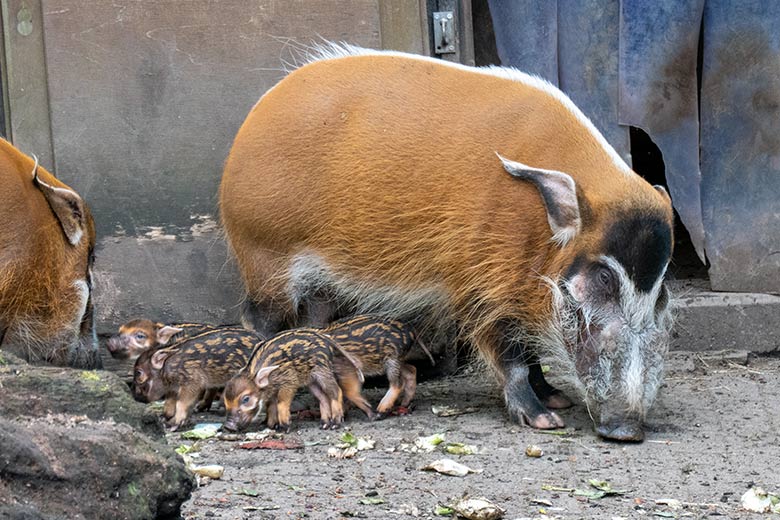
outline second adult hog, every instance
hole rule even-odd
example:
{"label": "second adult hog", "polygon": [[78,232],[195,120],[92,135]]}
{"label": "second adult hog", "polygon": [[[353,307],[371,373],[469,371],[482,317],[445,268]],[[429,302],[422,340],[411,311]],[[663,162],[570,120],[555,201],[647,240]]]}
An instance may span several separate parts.
{"label": "second adult hog", "polygon": [[[341,356],[334,358],[334,371],[345,397],[363,411],[371,419],[386,417],[392,410],[398,398],[402,396],[401,407],[408,408],[416,392],[416,366],[404,362],[416,342],[435,365],[434,359],[423,343],[418,341],[414,329],[410,326],[399,321],[371,315],[361,315],[334,322],[323,331],[336,340],[343,349],[357,360],[362,374],[358,372],[352,362]],[[387,375],[390,387],[378,406],[376,415],[367,400],[362,396],[362,375],[368,376]]]}
{"label": "second adult hog", "polygon": [[118,359],[136,359],[144,351],[157,348],[203,332],[220,328],[215,326],[197,323],[176,323],[168,325],[147,319],[133,319],[120,326],[118,334],[108,340],[107,347],[112,357]]}
{"label": "second adult hog", "polygon": [[199,399],[203,398],[202,406],[209,405],[215,393],[246,365],[255,346],[261,341],[254,333],[239,328],[208,331],[168,347],[144,351],[136,361],[134,373],[133,395],[137,401],[150,402],[165,398],[164,414],[168,425],[174,431],[186,422]]}
{"label": "second adult hog", "polygon": [[290,432],[290,405],[299,388],[305,385],[319,402],[322,428],[337,428],[343,420],[342,392],[334,376],[334,362],[343,356],[346,363],[351,363],[361,382],[363,378],[357,363],[333,338],[315,329],[296,329],[278,334],[257,347],[247,365],[226,384],[223,397],[227,415],[224,427],[229,430],[241,430],[251,422],[265,403],[268,427]]}

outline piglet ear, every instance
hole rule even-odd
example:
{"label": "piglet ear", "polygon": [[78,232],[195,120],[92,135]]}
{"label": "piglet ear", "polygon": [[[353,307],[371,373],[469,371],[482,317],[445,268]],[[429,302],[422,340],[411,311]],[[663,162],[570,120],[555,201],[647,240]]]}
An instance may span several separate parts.
{"label": "piglet ear", "polygon": [[70,244],[75,246],[79,243],[85,232],[85,206],[83,200],[73,191],[67,188],[52,185],[45,182],[38,176],[38,159],[34,155],[35,163],[32,174],[34,184],[43,194],[59,222]]}
{"label": "piglet ear", "polygon": [[158,371],[162,369],[165,361],[173,352],[169,350],[159,350],[153,354],[151,358],[151,365],[154,369]]}
{"label": "piglet ear", "polygon": [[255,376],[255,383],[258,388],[266,388],[269,384],[269,375],[280,366],[274,364],[274,366],[264,367],[258,370],[257,374]]}
{"label": "piglet ear", "polygon": [[158,330],[156,335],[158,343],[162,345],[166,345],[174,335],[178,333],[183,331],[184,329],[170,326],[164,326]]}
{"label": "piglet ear", "polygon": [[507,172],[513,176],[533,183],[539,192],[547,212],[548,222],[553,233],[552,240],[560,246],[564,246],[579,233],[581,226],[580,210],[577,199],[575,181],[567,174],[559,171],[536,168],[517,162],[509,160],[497,154]]}

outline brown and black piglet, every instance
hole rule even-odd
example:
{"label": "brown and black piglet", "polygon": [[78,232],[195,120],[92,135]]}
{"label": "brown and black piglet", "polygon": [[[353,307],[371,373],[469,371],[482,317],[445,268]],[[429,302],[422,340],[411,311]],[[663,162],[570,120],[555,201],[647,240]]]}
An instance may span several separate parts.
{"label": "brown and black piglet", "polygon": [[153,349],[211,330],[219,328],[211,325],[194,323],[178,323],[167,325],[147,319],[133,319],[120,326],[118,334],[113,336],[108,340],[107,347],[112,357],[118,359],[136,359],[146,350]]}
{"label": "brown and black piglet", "polygon": [[[416,367],[403,361],[408,357],[413,346],[417,343],[435,365],[433,357],[423,343],[418,340],[412,327],[399,321],[371,315],[361,315],[334,322],[323,331],[336,340],[342,348],[356,359],[363,375],[359,374],[352,362],[343,357],[336,357],[333,364],[336,377],[345,397],[366,413],[370,419],[386,417],[392,410],[398,398],[402,396],[401,407],[408,408],[415,394],[416,388]],[[369,404],[362,395],[362,375],[374,376],[383,374],[387,376],[390,387],[378,406],[376,416]]]}
{"label": "brown and black piglet", "polygon": [[136,361],[134,373],[133,395],[137,401],[150,402],[165,398],[164,414],[168,426],[174,431],[187,421],[197,401],[202,397],[200,408],[208,408],[215,394],[225,383],[245,366],[254,348],[262,340],[253,333],[240,328],[223,328],[216,330],[208,331],[166,347],[144,351]]}
{"label": "brown and black piglet", "polygon": [[248,364],[226,384],[223,397],[227,415],[224,427],[230,430],[241,430],[251,422],[265,403],[268,427],[290,432],[290,405],[298,389],[305,385],[319,402],[322,428],[337,428],[343,420],[342,392],[334,376],[333,361],[344,355],[346,363],[351,363],[359,379],[363,377],[353,358],[341,349],[340,345],[330,337],[315,329],[296,329],[278,334],[257,347]]}

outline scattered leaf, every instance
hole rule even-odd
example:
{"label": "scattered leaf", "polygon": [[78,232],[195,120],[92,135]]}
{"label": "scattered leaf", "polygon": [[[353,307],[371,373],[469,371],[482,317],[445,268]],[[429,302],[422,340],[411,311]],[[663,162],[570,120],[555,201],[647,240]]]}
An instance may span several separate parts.
{"label": "scattered leaf", "polygon": [[303,487],[291,484],[289,484],[281,483],[284,485],[289,489],[293,491],[300,492],[298,491],[303,491],[306,489]]}
{"label": "scattered leaf", "polygon": [[525,452],[526,456],[530,457],[537,458],[541,457],[543,455],[543,451],[539,446],[535,445],[530,445],[526,447]]}
{"label": "scattered leaf", "polygon": [[475,470],[450,459],[441,459],[433,462],[422,468],[420,470],[429,471],[435,471],[442,474],[453,476],[463,477],[470,473],[481,473],[483,470]]}
{"label": "scattered leaf", "polygon": [[356,455],[358,451],[356,447],[350,446],[351,447],[343,448],[333,447],[329,448],[327,452],[327,456],[331,458],[342,459],[352,458]]}
{"label": "scattered leaf", "polygon": [[476,446],[471,445],[467,445],[463,443],[456,442],[454,443],[447,443],[444,448],[447,453],[455,455],[471,455],[476,454],[478,450]]}
{"label": "scattered leaf", "polygon": [[763,513],[771,512],[780,513],[780,498],[775,494],[766,492],[763,488],[757,487],[752,487],[741,496],[741,503],[743,508],[749,511]]}
{"label": "scattered leaf", "polygon": [[357,437],[349,432],[347,432],[342,435],[340,439],[342,443],[336,445],[337,448],[345,449],[354,448],[358,451],[362,451],[372,449],[375,447],[375,441],[369,438]]}
{"label": "scattered leaf", "polygon": [[548,500],[535,498],[535,499],[530,500],[532,504],[543,505],[548,507],[552,507],[552,502]]}
{"label": "scattered leaf", "polygon": [[604,491],[594,490],[587,490],[575,489],[573,495],[583,497],[590,499],[600,499],[607,495]]}
{"label": "scattered leaf", "polygon": [[549,365],[541,365],[541,369],[543,374],[548,374],[546,373],[550,372],[551,368]]}
{"label": "scattered leaf", "polygon": [[248,441],[251,440],[262,440],[267,438],[273,435],[275,435],[275,431],[267,428],[265,430],[258,432],[249,432],[244,435],[244,439]]}
{"label": "scattered leaf", "polygon": [[243,488],[235,492],[236,495],[243,495],[252,497],[256,497],[259,496],[260,492],[255,490]]}
{"label": "scattered leaf", "polygon": [[672,512],[660,511],[653,511],[653,516],[669,518],[676,518],[676,514]]}
{"label": "scattered leaf", "polygon": [[505,510],[484,498],[465,498],[453,505],[453,510],[459,515],[469,520],[496,520],[503,517]]}
{"label": "scattered leaf", "polygon": [[626,493],[626,490],[616,490],[612,488],[610,484],[606,481],[599,480],[595,479],[589,479],[588,482],[591,486],[597,489],[602,492],[606,495],[621,495]]}
{"label": "scattered leaf", "polygon": [[545,484],[541,486],[542,490],[548,491],[561,492],[572,493],[576,491],[576,489],[574,488],[567,488],[551,485],[550,485]]}
{"label": "scattered leaf", "polygon": [[203,466],[191,466],[191,470],[197,475],[208,477],[214,479],[218,479],[222,477],[224,473],[224,467],[219,465],[205,465]]}
{"label": "scattered leaf", "polygon": [[427,452],[431,452],[435,450],[438,445],[445,441],[445,434],[434,434],[426,437],[419,437],[415,442],[415,446],[421,451]]}
{"label": "scattered leaf", "polygon": [[461,408],[451,406],[443,405],[433,405],[431,409],[433,413],[437,416],[442,417],[450,417],[462,415],[472,413],[479,411],[479,409],[475,407],[471,407]]}
{"label": "scattered leaf", "polygon": [[534,433],[559,436],[567,436],[571,435],[571,432],[564,430],[536,430]]}
{"label": "scattered leaf", "polygon": [[198,443],[194,443],[190,445],[184,444],[179,445],[175,450],[178,454],[183,455],[190,453],[193,453],[198,451],[200,447],[199,447]]}
{"label": "scattered leaf", "polygon": [[357,437],[356,437],[350,432],[344,432],[340,438],[341,441],[351,446],[353,446],[357,444]]}
{"label": "scattered leaf", "polygon": [[360,503],[364,505],[375,505],[384,504],[385,502],[386,501],[382,498],[378,497],[369,497],[365,498],[359,500]]}
{"label": "scattered leaf", "polygon": [[679,509],[683,507],[680,501],[676,499],[658,499],[654,501],[656,505],[665,505],[673,509]]}
{"label": "scattered leaf", "polygon": [[192,430],[186,431],[181,434],[181,439],[193,439],[200,440],[210,438],[216,436],[218,431],[222,425],[219,423],[203,423],[195,425]]}
{"label": "scattered leaf", "polygon": [[282,439],[268,439],[244,442],[239,444],[238,447],[242,449],[261,449],[280,450],[303,449],[304,445],[302,441],[291,437],[286,437]]}
{"label": "scattered leaf", "polygon": [[438,516],[450,516],[454,514],[454,512],[453,508],[437,504],[436,508],[434,510],[434,514]]}

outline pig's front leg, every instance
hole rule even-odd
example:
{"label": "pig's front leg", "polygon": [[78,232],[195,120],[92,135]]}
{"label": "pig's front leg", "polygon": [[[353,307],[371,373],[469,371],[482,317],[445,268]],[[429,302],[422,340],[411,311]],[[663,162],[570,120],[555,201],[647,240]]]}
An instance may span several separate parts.
{"label": "pig's front leg", "polygon": [[530,370],[527,360],[531,357],[522,344],[498,344],[498,352],[504,353],[498,360],[502,367],[505,375],[504,394],[507,409],[511,419],[516,422],[529,425],[534,428],[541,429],[553,429],[563,427],[565,423],[557,414],[549,410],[538,398],[529,380]]}

